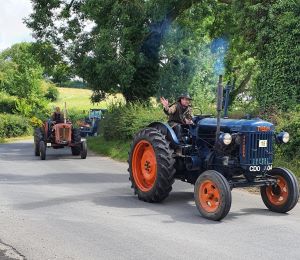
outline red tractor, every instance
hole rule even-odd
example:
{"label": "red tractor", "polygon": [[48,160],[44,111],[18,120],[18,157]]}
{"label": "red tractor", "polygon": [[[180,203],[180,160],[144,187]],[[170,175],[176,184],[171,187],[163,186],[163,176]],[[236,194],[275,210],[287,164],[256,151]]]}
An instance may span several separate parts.
{"label": "red tractor", "polygon": [[45,122],[42,127],[35,129],[34,133],[34,137],[35,155],[40,156],[41,160],[46,160],[46,149],[51,147],[57,149],[67,147],[71,147],[72,155],[76,156],[80,155],[82,159],[86,159],[87,155],[87,145],[85,140],[81,140],[80,131],[79,129],[73,127],[71,122],[66,120],[66,114],[63,118],[59,112],[55,112],[52,117],[52,118]]}

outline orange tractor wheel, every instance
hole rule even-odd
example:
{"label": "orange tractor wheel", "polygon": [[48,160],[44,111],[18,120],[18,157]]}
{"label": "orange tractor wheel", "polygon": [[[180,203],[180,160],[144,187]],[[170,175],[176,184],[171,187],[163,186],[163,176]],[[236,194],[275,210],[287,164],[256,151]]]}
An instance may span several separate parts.
{"label": "orange tractor wheel", "polygon": [[198,178],[195,184],[194,192],[195,202],[198,209],[201,215],[206,218],[212,220],[220,220],[226,216],[230,210],[232,198],[231,195],[231,190],[228,182],[224,176],[220,173],[213,170],[209,170],[202,173]]}
{"label": "orange tractor wheel", "polygon": [[175,161],[172,156],[173,151],[165,137],[158,129],[148,127],[142,130],[137,134],[135,135],[129,155],[129,168],[130,180],[132,184],[132,187],[140,200],[151,202],[157,202],[161,201],[167,197],[172,188],[172,185],[174,181],[175,168],[174,167]]}
{"label": "orange tractor wheel", "polygon": [[278,180],[276,185],[265,186],[261,187],[261,193],[262,199],[267,208],[275,212],[284,213],[289,211],[294,208],[297,203],[299,199],[299,188],[298,183],[296,178],[292,172],[286,169],[282,168],[275,168],[267,173]]}

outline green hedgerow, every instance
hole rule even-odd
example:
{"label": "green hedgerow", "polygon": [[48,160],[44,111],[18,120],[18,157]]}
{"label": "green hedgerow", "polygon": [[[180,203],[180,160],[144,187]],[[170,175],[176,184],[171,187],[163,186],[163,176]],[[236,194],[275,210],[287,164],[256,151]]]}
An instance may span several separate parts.
{"label": "green hedgerow", "polygon": [[162,109],[154,107],[140,103],[130,103],[125,105],[115,105],[111,107],[102,122],[100,122],[100,132],[102,132],[105,139],[110,140],[126,140],[131,139],[136,132],[145,127],[150,123],[154,121],[166,121],[166,117],[162,111]]}

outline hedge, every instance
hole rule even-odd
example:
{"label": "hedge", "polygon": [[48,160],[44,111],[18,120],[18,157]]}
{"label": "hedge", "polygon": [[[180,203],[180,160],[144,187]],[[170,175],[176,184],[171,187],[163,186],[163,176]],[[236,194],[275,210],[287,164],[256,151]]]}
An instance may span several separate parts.
{"label": "hedge", "polygon": [[14,137],[22,136],[30,134],[32,130],[29,119],[17,115],[7,114],[0,114],[0,139]]}
{"label": "hedge", "polygon": [[133,103],[135,104],[119,105],[115,106],[109,109],[109,112],[105,116],[103,120],[100,124],[100,132],[102,132],[105,139],[110,140],[127,140],[131,139],[136,132],[145,127],[150,123],[154,121],[166,121],[167,119],[165,115],[160,107],[155,107],[148,105],[149,106],[139,103]]}

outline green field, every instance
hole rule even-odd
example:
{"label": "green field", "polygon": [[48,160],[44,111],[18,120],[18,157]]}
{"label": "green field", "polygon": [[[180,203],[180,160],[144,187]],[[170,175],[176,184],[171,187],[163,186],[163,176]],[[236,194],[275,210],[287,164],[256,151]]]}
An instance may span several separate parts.
{"label": "green field", "polygon": [[59,99],[55,102],[50,104],[51,108],[57,106],[64,107],[64,102],[66,102],[68,110],[69,109],[84,110],[88,110],[91,108],[106,108],[107,105],[106,102],[101,102],[98,104],[92,104],[90,100],[91,94],[92,96],[92,91],[87,89],[69,88],[60,88],[62,87],[58,88],[59,92]]}
{"label": "green field", "polygon": [[66,88],[60,87],[58,88],[59,92],[59,97],[57,101],[49,104],[50,107],[53,108],[57,106],[64,107],[64,103],[66,102],[67,104],[67,108],[70,110],[84,111],[83,110],[87,111],[91,108],[106,108],[110,105],[109,104],[121,102],[124,102],[124,98],[121,94],[111,95],[107,97],[105,101],[102,101],[99,103],[92,104],[90,98],[92,94],[92,90],[87,89],[71,88]]}

